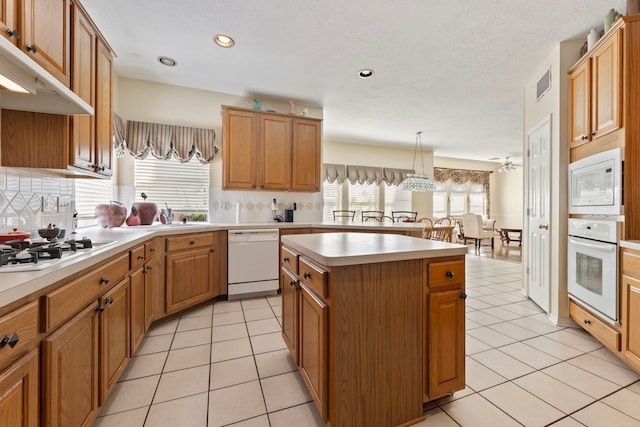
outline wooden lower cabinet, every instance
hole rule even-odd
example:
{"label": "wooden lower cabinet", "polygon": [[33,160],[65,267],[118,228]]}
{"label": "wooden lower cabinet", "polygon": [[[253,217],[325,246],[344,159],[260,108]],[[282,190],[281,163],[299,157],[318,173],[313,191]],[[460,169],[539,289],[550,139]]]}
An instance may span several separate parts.
{"label": "wooden lower cabinet", "polygon": [[99,333],[98,304],[94,302],[42,341],[42,368],[43,424],[50,427],[91,426],[98,413],[98,369]]}
{"label": "wooden lower cabinet", "polygon": [[99,404],[103,404],[125,368],[130,358],[130,336],[131,332],[130,303],[131,296],[130,291],[130,279],[128,278],[121,282],[108,292],[104,294],[100,301],[100,371],[101,375]]}
{"label": "wooden lower cabinet", "polygon": [[146,307],[145,294],[146,293],[145,284],[144,269],[140,268],[132,273],[130,277],[131,296],[130,315],[131,322],[130,331],[131,340],[130,347],[131,357],[134,354],[142,340],[146,331],[145,324],[145,311]]}
{"label": "wooden lower cabinet", "polygon": [[429,367],[425,371],[425,402],[456,391],[465,388],[465,308],[464,299],[465,295],[462,288],[448,291],[429,293],[428,300],[427,346],[425,366]]}
{"label": "wooden lower cabinet", "polygon": [[280,275],[280,284],[282,299],[282,336],[290,352],[293,361],[298,365],[299,363],[298,346],[299,334],[298,328],[299,320],[299,293],[300,286],[296,277],[285,268],[282,267]]}
{"label": "wooden lower cabinet", "polygon": [[295,293],[300,293],[299,322],[300,339],[299,354],[299,371],[311,394],[315,404],[323,420],[328,420],[327,384],[328,370],[328,306],[307,287],[300,282],[301,291]]}
{"label": "wooden lower cabinet", "polygon": [[640,370],[640,280],[627,276],[623,276],[622,280],[623,292],[623,320],[624,318],[623,333],[622,351],[624,357],[636,370]]}
{"label": "wooden lower cabinet", "polygon": [[4,426],[19,427],[39,427],[39,370],[38,349],[35,349],[10,366],[6,371],[0,374],[0,425]]}
{"label": "wooden lower cabinet", "polygon": [[171,254],[166,256],[166,313],[172,313],[188,307],[199,302],[212,298],[214,295],[214,284],[212,279],[214,256],[212,251],[208,248],[205,248]]}

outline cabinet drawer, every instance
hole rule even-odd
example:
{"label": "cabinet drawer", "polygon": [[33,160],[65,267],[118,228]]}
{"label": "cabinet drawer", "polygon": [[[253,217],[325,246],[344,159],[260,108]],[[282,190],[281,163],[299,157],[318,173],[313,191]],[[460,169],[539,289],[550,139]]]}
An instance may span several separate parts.
{"label": "cabinet drawer", "polygon": [[282,267],[286,267],[288,270],[297,275],[298,273],[298,254],[289,249],[285,247],[281,247],[281,257],[280,259]]}
{"label": "cabinet drawer", "polygon": [[153,239],[155,240],[150,241],[145,244],[145,260],[151,260],[153,257],[158,251],[158,245],[157,240]]}
{"label": "cabinet drawer", "polygon": [[580,306],[573,301],[570,301],[570,317],[588,332],[599,340],[611,350],[614,351],[620,351],[621,347],[621,333]]}
{"label": "cabinet drawer", "polygon": [[100,267],[94,271],[75,280],[43,297],[44,323],[45,332],[54,328],[79,311],[94,299],[111,287],[125,278],[129,271],[129,252]]}
{"label": "cabinet drawer", "polygon": [[428,273],[428,286],[430,290],[438,288],[446,288],[454,286],[462,286],[464,289],[465,273],[465,263],[463,259],[454,261],[427,263]]}
{"label": "cabinet drawer", "polygon": [[623,273],[635,277],[640,278],[640,252],[632,251],[628,249],[624,249],[622,256],[622,267]]}
{"label": "cabinet drawer", "polygon": [[303,257],[299,257],[299,271],[298,273],[301,281],[308,285],[316,294],[323,298],[327,297],[327,280],[328,272],[322,268],[316,265],[309,260]]}
{"label": "cabinet drawer", "polygon": [[34,301],[0,318],[0,346],[0,371],[5,366],[7,362],[14,360],[32,348],[33,348],[35,339],[38,334],[38,301]]}
{"label": "cabinet drawer", "polygon": [[142,245],[135,248],[130,251],[130,262],[131,270],[134,270],[141,266],[145,261],[145,247],[146,246]]}
{"label": "cabinet drawer", "polygon": [[212,233],[204,233],[202,234],[193,234],[170,237],[166,238],[166,251],[169,252],[182,250],[202,247],[213,246],[214,239]]}

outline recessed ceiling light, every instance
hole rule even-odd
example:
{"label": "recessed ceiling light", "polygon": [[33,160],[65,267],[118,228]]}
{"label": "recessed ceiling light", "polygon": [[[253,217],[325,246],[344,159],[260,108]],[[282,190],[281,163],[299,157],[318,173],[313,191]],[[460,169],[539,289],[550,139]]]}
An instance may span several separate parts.
{"label": "recessed ceiling light", "polygon": [[374,74],[374,70],[370,69],[363,69],[359,71],[358,74],[359,77],[364,79],[372,77]]}
{"label": "recessed ceiling light", "polygon": [[160,63],[166,66],[172,67],[177,65],[177,61],[175,59],[165,56],[160,56],[157,58]]}
{"label": "recessed ceiling light", "polygon": [[235,41],[229,36],[222,34],[217,34],[214,38],[214,42],[218,45],[225,48],[230,48],[234,46],[235,45]]}

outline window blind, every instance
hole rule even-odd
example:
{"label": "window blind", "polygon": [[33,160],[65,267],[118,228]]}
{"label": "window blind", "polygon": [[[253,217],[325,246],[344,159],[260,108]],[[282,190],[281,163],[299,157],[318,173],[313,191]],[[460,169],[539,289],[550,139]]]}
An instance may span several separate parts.
{"label": "window blind", "polygon": [[333,211],[343,209],[342,204],[342,184],[335,181],[331,183],[325,180],[322,185],[323,199],[323,221],[333,221]]}
{"label": "window blind", "polygon": [[379,185],[374,183],[370,184],[364,183],[357,183],[353,184],[349,183],[348,193],[349,201],[349,210],[356,210],[355,217],[356,221],[361,220],[362,217],[361,212],[364,210],[378,210],[380,205],[379,200]]}
{"label": "window blind", "polygon": [[113,185],[111,179],[75,179],[75,207],[80,221],[80,225],[86,225],[95,224],[94,218],[95,216],[95,207],[99,204],[108,204],[113,198]]}
{"label": "window blind", "polygon": [[135,183],[136,201],[142,192],[146,193],[151,201],[157,203],[159,209],[164,207],[165,202],[176,213],[188,214],[193,213],[208,213],[209,178],[210,168],[209,164],[204,165],[193,159],[186,163],[182,163],[175,159],[163,160],[148,157],[143,160],[135,160]]}
{"label": "window blind", "polygon": [[395,185],[384,185],[384,209],[385,215],[391,216],[391,212],[401,210],[412,211],[412,192],[399,190],[399,186]]}

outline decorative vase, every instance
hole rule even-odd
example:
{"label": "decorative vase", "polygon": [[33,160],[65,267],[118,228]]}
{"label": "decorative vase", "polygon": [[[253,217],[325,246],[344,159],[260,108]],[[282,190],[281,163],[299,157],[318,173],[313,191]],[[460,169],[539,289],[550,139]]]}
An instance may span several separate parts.
{"label": "decorative vase", "polygon": [[616,9],[610,9],[604,19],[604,32],[607,33],[619,15],[615,10]]}
{"label": "decorative vase", "polygon": [[587,38],[588,50],[591,50],[592,48],[600,38],[600,33],[597,29],[592,29],[589,34]]}
{"label": "decorative vase", "polygon": [[261,110],[261,101],[257,99],[254,99],[254,103],[253,108],[255,110]]}
{"label": "decorative vase", "polygon": [[640,13],[640,0],[627,0],[626,5],[627,11],[627,15],[631,15]]}
{"label": "decorative vase", "polygon": [[288,101],[290,108],[289,114],[297,115],[295,104],[293,101]]}

